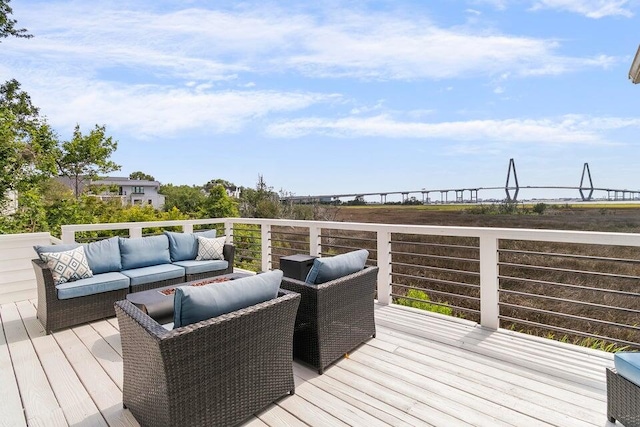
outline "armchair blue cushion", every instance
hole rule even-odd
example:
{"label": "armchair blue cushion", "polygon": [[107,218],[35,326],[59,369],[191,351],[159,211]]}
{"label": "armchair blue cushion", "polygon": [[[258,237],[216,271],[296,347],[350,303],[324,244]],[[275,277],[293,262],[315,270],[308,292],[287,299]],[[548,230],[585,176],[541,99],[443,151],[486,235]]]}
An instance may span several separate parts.
{"label": "armchair blue cushion", "polygon": [[153,236],[140,238],[119,238],[119,243],[122,265],[122,270],[127,270],[144,267],[162,264],[170,264],[169,240],[166,235]]}
{"label": "armchair blue cushion", "polygon": [[640,387],[640,352],[619,352],[614,354],[614,364],[618,374]]}
{"label": "armchair blue cushion", "polygon": [[82,245],[76,243],[71,244],[51,245],[38,245],[32,246],[36,252],[38,256],[42,261],[46,262],[46,260],[41,257],[41,253],[51,253],[62,252],[74,249]]}
{"label": "armchair blue cushion", "polygon": [[305,282],[312,284],[320,284],[334,280],[359,271],[363,270],[369,254],[367,250],[363,249],[327,258],[316,258],[311,269],[306,277]]}
{"label": "armchair blue cushion", "polygon": [[277,297],[278,290],[282,280],[283,274],[280,269],[244,278],[201,286],[183,286],[176,288],[174,299],[174,328],[180,327],[248,307]]}

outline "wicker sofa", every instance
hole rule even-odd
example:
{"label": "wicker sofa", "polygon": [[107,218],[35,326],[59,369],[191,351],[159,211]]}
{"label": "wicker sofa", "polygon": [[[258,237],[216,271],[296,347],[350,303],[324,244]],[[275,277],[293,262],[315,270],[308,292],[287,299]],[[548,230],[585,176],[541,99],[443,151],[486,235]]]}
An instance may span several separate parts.
{"label": "wicker sofa", "polygon": [[[47,334],[57,330],[86,322],[114,316],[113,302],[126,298],[127,293],[142,291],[229,273],[233,272],[235,250],[233,245],[225,244],[223,249],[224,261],[217,270],[198,271],[198,268],[188,269],[183,266],[186,261],[171,262],[168,248],[164,261],[153,264],[152,256],[142,265],[132,264],[135,268],[126,268],[123,254],[123,264],[104,268],[104,262],[101,269],[90,280],[89,286],[84,289],[61,289],[56,285],[51,271],[42,259],[32,259],[36,280],[38,300],[37,307],[37,315]],[[118,277],[114,280],[124,280],[124,284],[115,289],[102,284],[114,279],[114,275]],[[172,269],[169,276],[153,271],[164,267]],[[63,245],[63,250],[81,245]],[[104,254],[99,252],[95,262],[104,261],[99,255]],[[127,272],[135,273],[135,278],[126,276]],[[82,282],[77,280],[78,288],[82,288]],[[35,251],[39,253],[43,248],[39,247]],[[142,241],[150,238],[136,239]],[[148,279],[144,276],[148,272]],[[134,279],[139,282],[134,284]]]}
{"label": "wicker sofa", "polygon": [[223,315],[168,331],[128,301],[119,301],[115,305],[121,336],[124,368],[123,385],[123,403],[142,426],[231,426],[237,424],[287,393],[293,394],[295,389],[292,366],[292,341],[295,318],[300,299],[298,294],[281,290],[277,298]]}
{"label": "wicker sofa", "polygon": [[318,285],[312,284],[289,278],[283,278],[281,288],[299,293],[302,297],[296,320],[294,336],[294,357],[315,367],[321,375],[327,367],[341,357],[376,334],[374,315],[374,301],[378,271],[378,267],[365,267],[364,270]]}

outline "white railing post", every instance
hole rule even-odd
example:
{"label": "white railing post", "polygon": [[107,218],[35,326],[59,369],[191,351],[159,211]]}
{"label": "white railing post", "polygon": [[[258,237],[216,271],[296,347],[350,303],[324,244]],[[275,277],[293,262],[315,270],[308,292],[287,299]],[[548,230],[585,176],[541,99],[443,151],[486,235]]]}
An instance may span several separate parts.
{"label": "white railing post", "polygon": [[183,233],[193,233],[193,224],[189,223],[186,223],[182,225],[182,229]]}
{"label": "white railing post", "polygon": [[499,306],[498,277],[498,238],[494,235],[480,236],[480,314],[481,326],[492,329],[498,329],[499,325]]}
{"label": "white railing post", "polygon": [[66,229],[63,225],[62,227],[61,236],[63,244],[68,244],[75,243],[75,231]]}
{"label": "white railing post", "polygon": [[233,222],[225,219],[224,223],[226,239],[226,243],[233,243]]}
{"label": "white railing post", "polygon": [[309,226],[309,239],[310,251],[309,255],[319,257],[321,252],[321,244],[320,233],[321,229],[316,226]]}
{"label": "white railing post", "polygon": [[129,230],[129,237],[132,238],[141,238],[142,236],[142,227],[130,227]]}
{"label": "white railing post", "polygon": [[378,302],[382,304],[389,304],[391,299],[391,233],[386,231],[377,231],[377,263],[379,269],[377,283],[377,294]]}
{"label": "white railing post", "polygon": [[261,267],[262,271],[270,271],[272,268],[272,261],[270,252],[271,242],[271,224],[261,224]]}

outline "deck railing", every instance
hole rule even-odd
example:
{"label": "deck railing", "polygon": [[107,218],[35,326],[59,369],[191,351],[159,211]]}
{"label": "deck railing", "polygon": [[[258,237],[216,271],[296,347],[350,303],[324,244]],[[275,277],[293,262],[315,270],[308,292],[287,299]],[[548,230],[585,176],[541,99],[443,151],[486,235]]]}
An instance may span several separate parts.
{"label": "deck railing", "polygon": [[503,327],[561,339],[583,338],[588,346],[603,342],[640,349],[640,234],[571,231],[429,226],[240,218],[133,223],[70,225],[61,227],[63,243],[75,242],[77,233],[125,230],[131,238],[146,235],[144,231],[170,228],[190,232],[199,227],[216,228],[236,245],[236,266],[258,270],[277,268],[281,256],[297,253],[325,256],[360,248],[370,250],[369,263],[379,267],[377,297],[381,304],[399,303],[468,319],[492,329]]}

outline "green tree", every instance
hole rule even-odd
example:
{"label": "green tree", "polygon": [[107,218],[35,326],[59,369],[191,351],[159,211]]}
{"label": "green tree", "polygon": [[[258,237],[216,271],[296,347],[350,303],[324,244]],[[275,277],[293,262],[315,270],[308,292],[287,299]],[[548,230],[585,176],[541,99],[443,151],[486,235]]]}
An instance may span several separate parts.
{"label": "green tree", "polygon": [[203,186],[205,191],[208,192],[213,188],[218,185],[220,185],[224,187],[225,188],[235,188],[236,186],[232,183],[229,181],[223,179],[217,178],[218,179],[213,179],[209,181]]}
{"label": "green tree", "polygon": [[200,187],[195,186],[181,185],[177,186],[175,185],[169,184],[160,186],[160,193],[165,196],[164,210],[167,212],[175,208],[181,212],[188,215],[193,218],[202,217],[204,209],[203,207],[207,196]]}
{"label": "green tree", "polygon": [[20,38],[30,38],[34,36],[30,34],[29,35],[26,29],[16,29],[15,26],[17,23],[16,19],[11,19],[10,16],[13,12],[12,8],[9,6],[10,0],[0,0],[0,38],[6,38],[10,36]]}
{"label": "green tree", "polygon": [[155,181],[155,177],[151,175],[144,173],[140,171],[134,171],[136,172],[132,172],[129,176],[129,179],[136,180]]}
{"label": "green tree", "polygon": [[70,179],[73,187],[76,199],[79,198],[83,184],[94,179],[100,174],[105,174],[114,171],[119,170],[121,167],[109,159],[117,147],[117,142],[110,137],[106,137],[106,130],[105,126],[97,126],[87,135],[83,135],[78,124],[76,125],[72,139],[61,143],[59,157],[57,161],[60,174]]}
{"label": "green tree", "polygon": [[247,188],[242,189],[240,197],[240,211],[243,217],[256,218],[279,218],[281,214],[282,208],[279,195],[270,187],[268,187],[262,175],[259,175],[257,184],[255,189]]}
{"label": "green tree", "polygon": [[211,188],[210,192],[204,203],[204,215],[210,218],[233,217],[239,216],[239,212],[237,206],[237,202],[227,194],[225,189],[222,185],[218,185]]}

